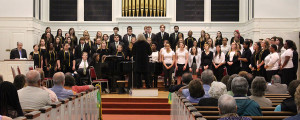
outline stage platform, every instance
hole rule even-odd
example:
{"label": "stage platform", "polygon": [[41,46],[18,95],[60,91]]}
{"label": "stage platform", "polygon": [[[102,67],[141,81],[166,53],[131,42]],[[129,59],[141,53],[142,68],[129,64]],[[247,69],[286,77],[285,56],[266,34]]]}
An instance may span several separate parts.
{"label": "stage platform", "polygon": [[102,94],[102,98],[166,98],[167,100],[169,93],[168,91],[158,91],[158,96],[156,97],[134,97],[128,94]]}

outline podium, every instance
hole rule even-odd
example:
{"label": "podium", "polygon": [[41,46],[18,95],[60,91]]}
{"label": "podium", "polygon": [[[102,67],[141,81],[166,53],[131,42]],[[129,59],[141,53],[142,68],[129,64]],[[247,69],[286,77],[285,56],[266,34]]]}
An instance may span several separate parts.
{"label": "podium", "polygon": [[29,60],[13,59],[5,59],[4,61],[0,61],[0,67],[1,65],[0,74],[4,76],[3,77],[4,81],[9,81],[13,83],[14,79],[13,80],[13,75],[11,69],[11,67],[13,67],[17,76],[18,73],[17,70],[17,66],[19,66],[21,73],[22,74],[27,75],[25,74],[29,71],[29,67],[34,67],[34,62],[33,60]]}

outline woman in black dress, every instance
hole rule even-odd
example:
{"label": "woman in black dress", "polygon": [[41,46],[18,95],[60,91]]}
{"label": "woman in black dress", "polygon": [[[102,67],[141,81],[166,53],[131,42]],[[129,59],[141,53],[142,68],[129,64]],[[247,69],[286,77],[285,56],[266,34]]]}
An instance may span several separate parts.
{"label": "woman in black dress", "polygon": [[55,41],[53,45],[54,48],[56,53],[58,53],[61,49],[62,51],[62,42],[61,42],[59,37],[57,37],[56,36]]}
{"label": "woman in black dress", "polygon": [[225,59],[225,60],[227,64],[227,71],[229,75],[236,74],[238,74],[240,70],[240,61],[238,59],[241,55],[241,54],[237,47],[237,43],[235,42],[234,41],[231,45],[231,50],[226,54]]}
{"label": "woman in black dress", "polygon": [[239,44],[243,44],[244,43],[244,39],[240,34],[239,30],[235,30],[234,33],[234,37],[232,37],[230,43],[231,43],[235,42]]}
{"label": "woman in black dress", "polygon": [[52,43],[50,43],[49,48],[49,50],[46,55],[46,59],[47,63],[46,65],[47,69],[47,74],[48,72],[49,77],[52,77],[57,69],[56,62],[57,57],[57,53]]}
{"label": "woman in black dress", "polygon": [[36,43],[33,47],[34,51],[30,53],[29,59],[34,61],[34,68],[41,68],[42,65],[43,67],[43,57],[40,53],[38,49],[39,49],[38,45]]}
{"label": "woman in black dress", "polygon": [[58,57],[57,61],[58,69],[59,70],[65,73],[70,72],[72,73],[75,69],[75,61],[73,53],[69,50],[70,46],[68,43],[65,43],[64,46],[64,50],[62,50],[58,53]]}
{"label": "woman in black dress", "polygon": [[215,46],[220,45],[222,45],[222,41],[223,39],[221,31],[219,31],[218,30],[217,35],[215,42]]}
{"label": "woman in black dress", "polygon": [[[47,47],[46,44],[46,43],[44,39],[41,39],[39,45],[39,52],[41,55],[42,57],[43,55],[43,61],[44,63],[42,67],[43,71],[46,71],[47,60],[46,62],[45,58],[46,60],[47,49],[50,44],[49,42]],[[46,77],[49,77],[47,76],[49,75],[45,74]]]}
{"label": "woman in black dress", "polygon": [[71,41],[72,45],[75,45],[72,47],[77,46],[78,42],[77,35],[76,37],[74,28],[70,28],[69,31],[70,36],[72,43]]}
{"label": "woman in black dress", "polygon": [[269,47],[269,42],[267,40],[263,40],[261,43],[261,50],[258,56],[258,60],[257,65],[258,70],[257,70],[259,74],[259,76],[261,76],[265,78],[266,80],[267,78],[266,73],[266,69],[264,67],[265,64],[263,63],[265,63],[264,60],[266,56],[270,54]]}
{"label": "woman in black dress", "polygon": [[64,43],[65,39],[62,35],[62,30],[60,29],[57,30],[57,35],[55,37],[55,41],[58,36],[60,39],[60,43]]}
{"label": "woman in black dress", "polygon": [[99,55],[100,59],[100,62],[104,63],[102,62],[104,62],[107,55],[109,55],[109,52],[107,47],[107,43],[104,41],[102,41],[101,46],[97,51],[97,52],[100,56]]}
{"label": "woman in black dress", "polygon": [[254,52],[253,53],[251,57],[251,63],[249,67],[251,70],[254,76],[259,76],[259,74],[257,68],[258,59],[257,59],[259,55],[259,54],[261,51],[261,46],[260,42],[255,42],[253,45]]}
{"label": "woman in black dress", "polygon": [[[202,30],[201,33],[201,35],[199,39],[198,40],[197,46],[200,48],[201,48],[202,51],[204,48],[204,44],[206,40],[205,39],[205,34],[206,34],[204,30]],[[199,52],[199,51],[198,50],[198,52]]]}
{"label": "woman in black dress", "polygon": [[204,44],[204,50],[201,55],[201,64],[203,71],[207,69],[211,69],[212,71],[212,64],[213,56],[213,52],[212,52],[208,49],[211,47],[207,44]]}

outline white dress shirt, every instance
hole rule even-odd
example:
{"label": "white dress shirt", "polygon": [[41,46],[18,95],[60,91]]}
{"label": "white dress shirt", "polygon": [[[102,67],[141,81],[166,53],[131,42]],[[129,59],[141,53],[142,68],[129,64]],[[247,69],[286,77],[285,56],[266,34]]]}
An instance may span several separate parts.
{"label": "white dress shirt", "polygon": [[[79,65],[79,68],[84,68],[84,61],[83,59]],[[86,64],[86,69],[88,67],[88,63],[87,60],[85,60]]]}
{"label": "white dress shirt", "polygon": [[268,69],[267,67],[266,71],[277,70],[279,69],[279,56],[277,52],[273,52],[275,53],[271,53],[267,56],[266,56],[264,61],[266,66],[267,65],[268,65]]}
{"label": "white dress shirt", "polygon": [[214,54],[213,57],[214,55],[213,61],[216,65],[217,64],[225,63],[225,55],[222,51],[221,54],[222,55],[217,55],[216,57],[214,52]]}

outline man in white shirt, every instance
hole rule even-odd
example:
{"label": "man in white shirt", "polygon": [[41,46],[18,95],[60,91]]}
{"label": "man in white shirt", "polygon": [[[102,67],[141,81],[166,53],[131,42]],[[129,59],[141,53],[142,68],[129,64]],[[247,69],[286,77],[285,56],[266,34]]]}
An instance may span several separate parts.
{"label": "man in white shirt", "polygon": [[43,91],[40,87],[41,83],[41,77],[39,72],[35,70],[30,70],[26,75],[26,79],[27,87],[21,88],[23,89],[18,90],[18,94],[20,102],[22,109],[39,109],[47,105],[50,105],[51,103],[50,96],[49,98],[49,93],[44,90]]}
{"label": "man in white shirt", "polygon": [[271,79],[271,85],[267,85],[267,90],[266,88],[265,94],[287,94],[288,92],[287,85],[285,84],[281,84],[281,79],[279,75],[273,75]]}
{"label": "man in white shirt", "polygon": [[[82,54],[82,58],[81,59],[77,59],[76,62],[75,69],[76,67],[76,74],[77,72],[76,78],[79,78],[79,80],[77,80],[77,81],[79,85],[90,84],[90,81],[88,80],[89,76],[89,70],[91,61],[88,58],[88,54],[87,52],[83,52]],[[84,80],[86,81],[83,81]]]}

